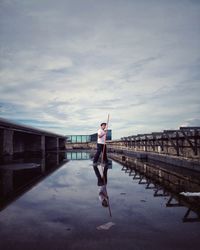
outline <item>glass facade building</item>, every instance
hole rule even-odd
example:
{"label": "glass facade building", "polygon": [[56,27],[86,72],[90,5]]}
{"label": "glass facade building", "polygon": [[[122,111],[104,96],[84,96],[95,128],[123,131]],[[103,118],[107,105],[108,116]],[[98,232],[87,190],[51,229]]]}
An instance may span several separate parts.
{"label": "glass facade building", "polygon": [[[80,143],[95,142],[97,141],[97,133],[89,135],[67,135],[66,138],[66,142],[69,143]],[[112,130],[108,130],[107,135],[107,140],[112,140]]]}
{"label": "glass facade building", "polygon": [[91,140],[90,135],[70,135],[66,136],[66,138],[67,142],[74,143],[83,143],[90,142]]}

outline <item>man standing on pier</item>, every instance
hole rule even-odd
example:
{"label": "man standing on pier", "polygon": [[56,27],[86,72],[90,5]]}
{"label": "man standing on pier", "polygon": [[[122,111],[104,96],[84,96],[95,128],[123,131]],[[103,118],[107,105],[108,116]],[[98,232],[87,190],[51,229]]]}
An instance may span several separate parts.
{"label": "man standing on pier", "polygon": [[107,163],[108,162],[106,148],[106,136],[107,132],[106,127],[106,123],[101,123],[99,130],[98,128],[97,138],[98,136],[97,141],[97,150],[93,160],[93,165],[97,165],[98,160],[101,153],[105,154],[103,155],[103,159],[104,163]]}

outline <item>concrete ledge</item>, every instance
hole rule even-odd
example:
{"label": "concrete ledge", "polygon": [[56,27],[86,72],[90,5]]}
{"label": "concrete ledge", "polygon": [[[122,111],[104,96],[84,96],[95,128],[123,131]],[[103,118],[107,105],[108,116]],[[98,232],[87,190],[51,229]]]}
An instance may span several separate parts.
{"label": "concrete ledge", "polygon": [[115,149],[110,151],[115,153],[130,157],[135,157],[133,158],[148,160],[152,160],[165,163],[168,164],[170,164],[174,166],[186,168],[192,170],[199,171],[200,173],[200,161],[198,160],[191,159],[175,156],[163,154],[159,154],[148,152],[137,151],[124,150],[122,150]]}

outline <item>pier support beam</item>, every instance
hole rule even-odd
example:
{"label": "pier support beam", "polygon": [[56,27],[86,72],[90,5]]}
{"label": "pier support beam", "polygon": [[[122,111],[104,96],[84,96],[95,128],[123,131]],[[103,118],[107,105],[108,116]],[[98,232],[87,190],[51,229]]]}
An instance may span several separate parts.
{"label": "pier support beam", "polygon": [[7,155],[12,156],[13,154],[13,133],[15,133],[11,130],[7,130],[6,128],[3,132],[3,155]]}

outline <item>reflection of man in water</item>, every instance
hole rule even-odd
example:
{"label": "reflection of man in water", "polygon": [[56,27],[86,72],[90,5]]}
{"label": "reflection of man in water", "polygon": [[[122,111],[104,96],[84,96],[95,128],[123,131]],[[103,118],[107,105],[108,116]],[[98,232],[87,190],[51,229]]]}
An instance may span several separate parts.
{"label": "reflection of man in water", "polygon": [[97,166],[93,166],[95,173],[97,177],[97,185],[100,187],[99,192],[99,200],[100,200],[103,207],[108,207],[108,197],[106,188],[107,182],[107,175],[108,167],[106,166],[104,167],[103,172],[103,176],[101,175],[99,170]]}

